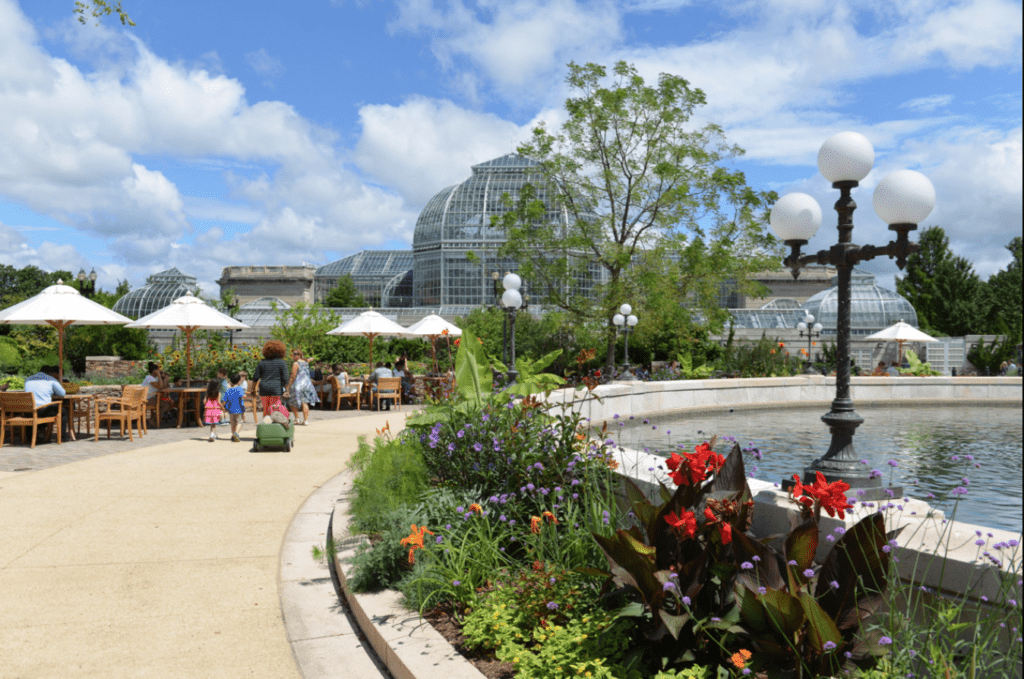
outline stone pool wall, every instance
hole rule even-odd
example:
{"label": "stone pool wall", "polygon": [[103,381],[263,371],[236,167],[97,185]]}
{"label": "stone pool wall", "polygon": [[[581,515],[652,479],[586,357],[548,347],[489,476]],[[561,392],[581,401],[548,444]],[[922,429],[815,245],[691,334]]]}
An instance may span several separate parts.
{"label": "stone pool wall", "polygon": [[[598,386],[593,392],[600,400],[586,397],[587,391],[558,390],[552,393],[548,400],[553,403],[572,403],[575,410],[595,421],[610,419],[617,413],[649,416],[677,411],[759,409],[816,405],[828,406],[835,397],[835,378],[814,375],[773,378],[690,380],[627,383],[619,382]],[[1022,377],[852,377],[851,382],[851,397],[856,405],[883,405],[895,402],[925,404],[955,403],[960,404],[1022,404]]]}

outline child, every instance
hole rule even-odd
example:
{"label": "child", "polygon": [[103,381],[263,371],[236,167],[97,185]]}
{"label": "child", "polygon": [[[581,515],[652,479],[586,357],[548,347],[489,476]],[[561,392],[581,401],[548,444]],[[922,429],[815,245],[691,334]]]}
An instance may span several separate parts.
{"label": "child", "polygon": [[220,397],[220,386],[217,380],[216,379],[209,381],[206,393],[206,398],[204,406],[204,422],[210,426],[209,442],[214,442],[217,438],[214,430],[221,420],[222,413]]}
{"label": "child", "polygon": [[225,393],[223,399],[225,410],[229,415],[232,435],[231,438],[232,442],[239,442],[240,438],[239,434],[245,411],[244,405],[245,389],[241,386],[242,378],[240,373],[235,373],[230,378],[230,387]]}
{"label": "child", "polygon": [[[228,379],[228,372],[226,368],[221,368],[217,370],[217,378],[220,382],[219,389],[219,394],[220,400],[223,404],[226,393],[231,386]],[[222,417],[219,424],[226,424],[228,421],[228,414],[222,411]]]}

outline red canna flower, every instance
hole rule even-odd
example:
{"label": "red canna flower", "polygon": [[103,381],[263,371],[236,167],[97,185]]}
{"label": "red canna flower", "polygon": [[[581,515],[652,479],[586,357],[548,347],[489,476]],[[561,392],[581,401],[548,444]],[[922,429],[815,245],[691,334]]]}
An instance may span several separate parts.
{"label": "red canna flower", "polygon": [[693,538],[696,532],[696,516],[691,512],[687,511],[683,511],[682,515],[678,516],[673,512],[669,512],[665,517],[666,522],[671,526],[679,530],[685,538]]}
{"label": "red canna flower", "polygon": [[837,516],[841,519],[845,519],[845,510],[854,508],[848,501],[844,493],[850,489],[850,485],[841,480],[829,483],[821,472],[816,472],[816,481],[810,485],[803,485],[798,475],[794,475],[795,484],[791,491],[793,498],[811,508],[815,500],[819,502],[821,507],[832,517]]}
{"label": "red canna flower", "polygon": [[670,471],[670,476],[676,485],[696,485],[705,480],[709,471],[716,472],[723,466],[725,461],[724,457],[713,452],[708,444],[704,443],[697,446],[693,453],[686,453],[682,456],[674,452],[670,458],[666,461],[666,465]]}

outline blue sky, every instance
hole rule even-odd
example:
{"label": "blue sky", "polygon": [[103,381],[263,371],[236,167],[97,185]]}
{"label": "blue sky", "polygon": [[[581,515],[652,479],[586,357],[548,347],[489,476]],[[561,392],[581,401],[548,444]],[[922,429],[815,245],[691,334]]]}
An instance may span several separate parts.
{"label": "blue sky", "polygon": [[[560,123],[566,62],[633,62],[649,80],[662,71],[682,75],[706,92],[708,101],[693,122],[715,122],[748,153],[736,163],[756,188],[808,192],[819,200],[827,217],[810,247],[825,248],[835,240],[834,194],[816,171],[817,148],[832,133],[851,128],[868,136],[876,147],[876,167],[856,192],[855,242],[883,244],[891,235],[871,209],[871,190],[886,173],[906,167],[926,173],[936,186],[937,207],[926,223],[944,226],[956,251],[986,277],[1009,262],[1003,246],[1022,232],[1021,3],[1002,0],[904,1],[767,0],[720,3],[695,0],[396,0],[310,0],[302,3],[123,0],[137,27],[124,29],[115,21],[81,27],[72,17],[70,0],[0,1],[0,263],[98,271],[103,288],[126,278],[137,288],[151,273],[174,266],[198,277],[205,292],[215,294],[221,268],[228,265],[326,263],[365,248],[410,247],[417,214],[432,194],[469,176],[471,165],[512,151],[538,121]],[[892,288],[894,263],[882,259],[867,266]]]}

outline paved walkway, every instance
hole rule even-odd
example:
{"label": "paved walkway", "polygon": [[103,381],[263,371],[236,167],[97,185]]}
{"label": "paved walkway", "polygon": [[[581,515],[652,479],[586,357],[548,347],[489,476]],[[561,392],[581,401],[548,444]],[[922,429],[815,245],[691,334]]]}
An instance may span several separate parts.
{"label": "paved walkway", "polygon": [[299,429],[292,453],[250,453],[251,438],[240,443],[222,440],[210,445],[197,429],[163,430],[136,443],[83,441],[71,444],[38,446],[33,454],[22,446],[0,448],[0,470],[30,467],[32,471],[0,472],[0,677],[162,677],[299,677],[279,603],[279,559],[284,534],[308,495],[344,469],[360,435],[371,438],[389,419],[398,432],[407,410],[400,413],[316,413],[313,424]]}

